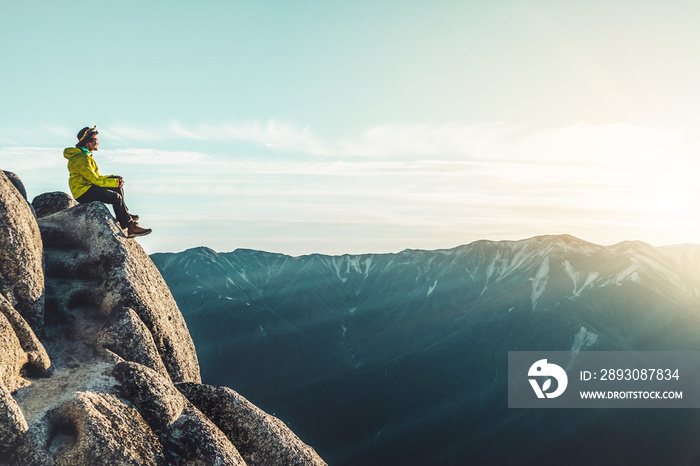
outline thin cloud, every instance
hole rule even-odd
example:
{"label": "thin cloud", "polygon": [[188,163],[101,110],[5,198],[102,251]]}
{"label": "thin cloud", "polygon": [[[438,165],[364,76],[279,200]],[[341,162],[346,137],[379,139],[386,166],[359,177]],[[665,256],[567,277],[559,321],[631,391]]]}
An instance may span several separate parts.
{"label": "thin cloud", "polygon": [[287,151],[317,155],[330,152],[308,126],[302,128],[290,123],[280,122],[276,120],[252,121],[240,123],[205,124],[194,127],[187,127],[176,121],[164,126],[144,128],[115,125],[108,128],[105,133],[125,143],[153,142],[171,140],[188,140],[192,141],[225,143],[236,142],[265,147],[272,150]]}
{"label": "thin cloud", "polygon": [[50,168],[60,165],[65,165],[66,161],[62,154],[63,148],[31,147],[0,147],[0,163],[4,170],[13,171],[18,171]]}
{"label": "thin cloud", "polygon": [[505,155],[503,151],[505,142],[521,127],[493,123],[475,124],[452,122],[439,125],[381,125],[367,130],[360,137],[340,142],[340,154],[353,156],[388,157],[421,157],[433,159],[472,158],[472,159],[501,158]]}
{"label": "thin cloud", "polygon": [[118,149],[114,150],[100,150],[100,157],[109,162],[115,164],[152,165],[189,165],[216,164],[216,158],[210,155],[199,152],[177,151],[169,151],[150,149]]}

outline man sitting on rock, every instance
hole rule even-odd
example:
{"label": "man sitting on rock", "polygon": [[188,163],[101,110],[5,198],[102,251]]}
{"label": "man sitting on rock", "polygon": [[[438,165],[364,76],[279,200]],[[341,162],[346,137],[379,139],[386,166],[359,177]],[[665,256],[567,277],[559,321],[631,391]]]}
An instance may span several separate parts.
{"label": "man sitting on rock", "polygon": [[127,237],[131,238],[150,234],[153,230],[140,227],[137,222],[139,216],[130,214],[124,200],[124,193],[123,189],[124,179],[120,176],[111,175],[107,176],[100,176],[97,165],[92,156],[92,152],[98,150],[98,132],[95,125],[93,128],[85,127],[77,134],[78,142],[75,147],[66,148],[63,153],[64,157],[68,160],[68,169],[70,173],[69,184],[73,196],[78,203],[83,203],[95,201],[100,201],[112,205],[117,220],[121,228],[126,230]]}

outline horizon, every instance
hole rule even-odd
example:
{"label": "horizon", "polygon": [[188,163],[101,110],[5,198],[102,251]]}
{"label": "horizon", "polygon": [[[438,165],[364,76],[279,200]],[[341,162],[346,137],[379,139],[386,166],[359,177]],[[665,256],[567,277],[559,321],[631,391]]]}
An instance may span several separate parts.
{"label": "horizon", "polygon": [[[693,174],[700,172],[700,56],[694,53],[700,42],[693,19],[700,15],[700,4],[689,2],[594,1],[587,4],[503,1],[493,5],[453,1],[359,1],[346,6],[311,0],[282,5],[276,2],[183,4],[126,1],[116,5],[98,2],[90,5],[90,21],[75,19],[85,6],[75,1],[4,4],[0,11],[0,35],[8,45],[0,52],[8,72],[1,74],[0,168],[16,173],[25,184],[29,199],[44,192],[69,191],[63,149],[75,145],[78,129],[97,124],[101,149],[94,155],[102,174],[124,175],[127,204],[154,233],[138,240],[148,253],[181,251],[201,245],[216,250],[254,249],[291,255],[391,253],[407,249],[449,249],[480,240],[512,240],[563,232],[599,245],[638,240],[658,246],[700,243],[700,190]],[[67,34],[65,26],[78,23],[83,34]],[[31,18],[31,28],[16,18]]]}
{"label": "horizon", "polygon": [[639,243],[657,249],[664,249],[680,247],[700,247],[700,243],[683,243],[660,245],[655,245],[639,240],[625,240],[611,244],[602,244],[591,242],[573,235],[562,233],[564,234],[554,234],[538,235],[526,238],[518,239],[514,239],[492,240],[484,238],[445,248],[430,249],[418,248],[407,248],[397,251],[375,252],[343,253],[331,254],[322,253],[288,254],[283,252],[246,248],[237,248],[233,250],[224,251],[216,250],[205,245],[194,246],[180,251],[159,251],[152,253],[148,253],[149,255],[158,254],[179,254],[198,249],[206,249],[218,254],[229,254],[241,251],[247,251],[298,258],[317,255],[333,257],[358,256],[394,255],[406,252],[441,252],[450,251],[482,242],[493,243],[518,243],[536,240],[542,238],[568,238],[602,248],[611,248],[628,243]]}

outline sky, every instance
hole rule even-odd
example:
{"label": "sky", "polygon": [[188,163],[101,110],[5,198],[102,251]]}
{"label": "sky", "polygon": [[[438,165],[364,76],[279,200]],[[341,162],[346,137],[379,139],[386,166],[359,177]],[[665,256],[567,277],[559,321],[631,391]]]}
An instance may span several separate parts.
{"label": "sky", "polygon": [[516,240],[544,234],[570,234],[601,245],[636,239],[656,245],[700,242],[700,162],[700,2],[676,0],[494,1],[409,0],[297,1],[48,1],[0,2],[0,168],[19,174],[31,198],[45,192],[69,190],[63,148],[75,145],[81,127],[98,125],[101,148],[94,154],[101,173],[123,175],[128,205],[154,233],[138,240],[147,252],[175,252],[203,245],[222,252],[248,248],[294,255],[397,252],[401,250],[450,248],[478,240]]}

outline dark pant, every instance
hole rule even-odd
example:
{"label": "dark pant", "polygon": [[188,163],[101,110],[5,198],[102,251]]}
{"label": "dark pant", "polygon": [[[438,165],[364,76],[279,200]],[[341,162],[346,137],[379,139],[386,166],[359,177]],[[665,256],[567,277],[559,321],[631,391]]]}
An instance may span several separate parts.
{"label": "dark pant", "polygon": [[93,185],[83,194],[75,199],[79,203],[98,201],[112,205],[116,218],[122,229],[125,228],[132,222],[131,216],[125,203],[124,196],[124,192],[122,188],[114,187],[102,187]]}

